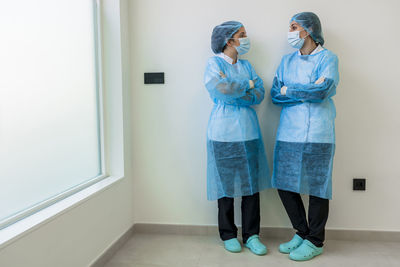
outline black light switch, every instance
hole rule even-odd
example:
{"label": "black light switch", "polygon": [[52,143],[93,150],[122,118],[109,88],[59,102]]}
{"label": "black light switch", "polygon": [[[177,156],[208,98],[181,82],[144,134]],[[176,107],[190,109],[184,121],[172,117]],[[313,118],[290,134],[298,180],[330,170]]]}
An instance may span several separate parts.
{"label": "black light switch", "polygon": [[144,73],[144,83],[147,84],[164,84],[164,72],[159,72],[155,73]]}
{"label": "black light switch", "polygon": [[354,178],[353,181],[353,190],[356,191],[365,191],[366,189],[366,179],[364,178]]}

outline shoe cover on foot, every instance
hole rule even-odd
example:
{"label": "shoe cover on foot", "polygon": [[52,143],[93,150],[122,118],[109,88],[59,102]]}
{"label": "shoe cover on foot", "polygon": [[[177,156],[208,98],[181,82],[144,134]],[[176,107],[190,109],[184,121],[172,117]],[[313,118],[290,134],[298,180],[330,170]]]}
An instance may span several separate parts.
{"label": "shoe cover on foot", "polygon": [[257,235],[252,235],[247,241],[245,245],[246,247],[250,249],[250,251],[257,255],[264,255],[267,253],[267,249],[265,245],[263,245],[259,239],[259,236]]}
{"label": "shoe cover on foot", "polygon": [[279,246],[279,250],[281,253],[288,254],[293,250],[297,248],[303,243],[303,239],[299,236],[296,234],[290,242],[284,243]]}
{"label": "shoe cover on foot", "polygon": [[231,252],[236,253],[241,251],[242,249],[241,245],[237,238],[233,238],[225,241],[224,242],[225,249]]}
{"label": "shoe cover on foot", "polygon": [[302,244],[296,249],[292,251],[289,255],[290,259],[297,261],[305,261],[310,260],[315,257],[323,253],[323,248],[321,247],[317,247],[309,241],[308,240],[304,240]]}

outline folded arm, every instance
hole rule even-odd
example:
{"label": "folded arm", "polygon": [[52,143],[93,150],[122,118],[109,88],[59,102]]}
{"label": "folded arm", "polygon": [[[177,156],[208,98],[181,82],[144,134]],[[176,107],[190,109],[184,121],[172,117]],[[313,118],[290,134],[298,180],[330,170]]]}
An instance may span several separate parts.
{"label": "folded arm", "polygon": [[335,95],[336,91],[336,85],[332,79],[325,78],[323,82],[319,84],[314,83],[308,84],[295,84],[287,85],[286,96],[296,101],[307,102],[321,102],[328,97]]}
{"label": "folded arm", "polygon": [[205,74],[204,82],[207,89],[212,97],[218,99],[225,101],[229,101],[246,96],[246,91],[250,89],[249,79],[234,78],[225,76],[221,71],[217,63],[212,61],[208,63]]}
{"label": "folded arm", "polygon": [[288,97],[289,96],[283,95],[281,93],[281,89],[284,85],[283,82],[279,81],[278,77],[275,77],[273,81],[273,85],[270,92],[271,96],[272,102],[277,105],[294,105],[300,103],[302,102],[300,101],[298,101]]}
{"label": "folded arm", "polygon": [[253,79],[254,84],[254,88],[250,89],[246,91],[246,95],[238,99],[238,104],[246,106],[256,105],[261,103],[264,98],[265,92],[262,79],[257,76]]}

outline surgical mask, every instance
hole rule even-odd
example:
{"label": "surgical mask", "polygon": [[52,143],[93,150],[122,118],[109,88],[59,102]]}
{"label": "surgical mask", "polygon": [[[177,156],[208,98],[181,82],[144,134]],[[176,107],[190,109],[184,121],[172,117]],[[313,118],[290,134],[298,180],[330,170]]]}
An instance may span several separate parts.
{"label": "surgical mask", "polygon": [[305,38],[300,38],[300,31],[294,31],[292,32],[288,32],[288,42],[293,48],[300,49],[303,47],[305,40]]}
{"label": "surgical mask", "polygon": [[246,53],[250,50],[250,39],[247,37],[243,38],[238,38],[240,45],[239,46],[235,46],[235,48],[240,56]]}

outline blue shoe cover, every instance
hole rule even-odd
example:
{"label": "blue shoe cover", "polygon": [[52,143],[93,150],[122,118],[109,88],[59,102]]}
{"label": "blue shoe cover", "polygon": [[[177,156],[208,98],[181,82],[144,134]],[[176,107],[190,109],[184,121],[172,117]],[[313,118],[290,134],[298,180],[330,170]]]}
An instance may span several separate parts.
{"label": "blue shoe cover", "polygon": [[323,248],[321,247],[317,247],[309,241],[308,240],[304,240],[302,244],[296,249],[291,252],[290,252],[289,256],[291,260],[298,261],[306,261],[311,259],[323,253]]}
{"label": "blue shoe cover", "polygon": [[240,252],[242,249],[241,245],[237,238],[233,238],[225,241],[224,242],[225,249],[231,252],[236,253]]}
{"label": "blue shoe cover", "polygon": [[267,253],[267,249],[266,246],[261,243],[258,235],[254,235],[250,237],[249,237],[245,245],[246,247],[250,249],[251,252],[257,255],[264,255]]}
{"label": "blue shoe cover", "polygon": [[288,254],[293,250],[297,248],[303,243],[303,239],[299,236],[296,234],[290,242],[284,243],[279,246],[279,250],[281,253]]}

